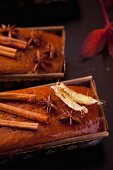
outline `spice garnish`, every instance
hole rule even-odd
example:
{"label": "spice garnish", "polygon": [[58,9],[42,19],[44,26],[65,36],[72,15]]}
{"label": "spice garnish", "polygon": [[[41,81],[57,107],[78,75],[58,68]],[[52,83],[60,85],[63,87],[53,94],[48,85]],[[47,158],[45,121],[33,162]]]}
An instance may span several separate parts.
{"label": "spice garnish", "polygon": [[20,108],[20,107],[13,106],[8,104],[0,103],[0,111],[6,112],[12,114],[23,117],[29,119],[44,123],[45,121],[45,123],[48,122],[48,118],[49,119],[48,115],[35,112]]}
{"label": "spice garnish", "polygon": [[48,43],[46,46],[46,47],[48,50],[49,58],[51,59],[57,56],[58,51],[57,50],[51,43]]}
{"label": "spice garnish", "polygon": [[8,24],[7,26],[3,24],[2,25],[2,29],[1,27],[0,32],[8,36],[9,37],[15,36],[16,34],[16,25],[9,26],[11,25]]}
{"label": "spice garnish", "polygon": [[96,103],[99,104],[101,103],[97,100],[89,96],[81,94],[82,93],[78,93],[72,90],[62,83],[58,86],[62,89],[62,90],[68,94],[73,100],[80,104],[91,105]]}
{"label": "spice garnish", "polygon": [[39,124],[38,123],[34,123],[28,122],[18,121],[8,120],[0,119],[0,128],[1,126],[10,127],[22,129],[34,130],[38,130],[38,126]]}
{"label": "spice garnish", "polygon": [[34,30],[32,28],[30,35],[30,37],[27,44],[28,44],[28,46],[32,45],[33,44],[37,46],[41,46],[40,45],[39,37],[35,37],[34,34]]}
{"label": "spice garnish", "polygon": [[55,86],[51,86],[51,87],[54,91],[57,96],[67,105],[69,105],[67,106],[73,109],[73,110],[81,112],[82,114],[87,113],[88,113],[88,109],[84,106],[79,105],[74,99],[73,101],[73,98],[67,93],[62,89],[61,89],[60,85],[56,84]]}
{"label": "spice garnish", "polygon": [[0,44],[5,46],[9,46],[17,49],[26,49],[27,42],[16,38],[9,37],[2,35],[0,35]]}
{"label": "spice garnish", "polygon": [[69,123],[71,126],[74,122],[74,124],[78,124],[82,123],[81,119],[77,116],[76,115],[75,111],[71,110],[69,113],[69,111],[65,113],[64,111],[63,115],[60,116],[60,118],[58,118],[58,120],[65,123],[65,122],[69,122]]}
{"label": "spice garnish", "polygon": [[1,55],[5,57],[15,58],[16,56],[17,49],[12,48],[0,45],[0,55]]}
{"label": "spice garnish", "polygon": [[49,58],[48,59],[47,51],[44,51],[41,55],[39,50],[36,51],[36,52],[36,54],[33,59],[34,62],[36,63],[34,67],[34,72],[38,72],[39,69],[45,70],[47,65],[51,65],[51,62]]}
{"label": "spice garnish", "polygon": [[44,106],[44,108],[48,109],[47,110],[47,113],[50,113],[52,109],[52,108],[56,110],[57,108],[54,102],[51,97],[51,95],[49,95],[47,99],[45,99],[39,103]]}

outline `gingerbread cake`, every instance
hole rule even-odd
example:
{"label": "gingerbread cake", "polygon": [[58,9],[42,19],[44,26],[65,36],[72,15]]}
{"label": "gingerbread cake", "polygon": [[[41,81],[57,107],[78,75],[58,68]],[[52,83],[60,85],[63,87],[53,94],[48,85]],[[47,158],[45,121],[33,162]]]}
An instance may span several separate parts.
{"label": "gingerbread cake", "polygon": [[[89,135],[91,140],[91,136],[90,136],[94,134],[94,138],[96,138],[96,134],[100,134],[108,130],[105,124],[105,119],[102,113],[100,107],[101,103],[97,98],[96,100],[95,94],[91,87],[89,87],[82,85],[71,85],[57,84],[51,86],[51,85],[28,88],[14,91],[0,93],[0,155],[2,156],[6,154],[14,154],[23,151],[27,151],[31,149],[42,149],[45,144],[53,142],[56,142],[72,138],[79,138],[83,137],[86,141],[87,140]],[[106,136],[108,135],[107,131],[104,135],[100,135],[99,137]],[[63,92],[59,93],[58,89],[59,89]],[[25,122],[24,126],[20,123]],[[68,88],[66,93],[65,88]],[[72,98],[75,96],[76,99]],[[87,138],[84,138],[86,135]]]}
{"label": "gingerbread cake", "polygon": [[64,60],[64,46],[63,27],[49,28],[42,30],[44,29],[32,28],[17,28],[13,26],[8,25],[8,26],[2,24],[2,25],[0,29],[0,73],[1,75],[8,74],[32,74],[57,73],[61,73],[63,68]]}

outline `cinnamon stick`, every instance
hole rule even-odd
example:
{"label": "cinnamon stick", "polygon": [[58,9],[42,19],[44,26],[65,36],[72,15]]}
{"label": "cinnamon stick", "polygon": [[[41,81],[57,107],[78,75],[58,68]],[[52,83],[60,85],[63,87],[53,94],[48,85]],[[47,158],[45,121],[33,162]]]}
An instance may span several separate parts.
{"label": "cinnamon stick", "polygon": [[0,50],[7,51],[12,53],[16,53],[17,49],[12,48],[0,45]]}
{"label": "cinnamon stick", "polygon": [[17,50],[17,49],[7,47],[0,45],[0,54],[7,57],[15,58]]}
{"label": "cinnamon stick", "polygon": [[0,92],[0,100],[13,100],[18,101],[19,100],[31,102],[35,102],[36,100],[36,95],[32,94],[28,94],[16,93],[12,93],[8,92],[10,93],[6,92],[2,92],[1,94]]}
{"label": "cinnamon stick", "polygon": [[8,37],[0,35],[0,44],[7,46],[9,46],[21,49],[25,49],[27,45],[27,42],[22,40],[17,39],[10,37]]}
{"label": "cinnamon stick", "polygon": [[13,121],[0,119],[0,126],[13,127],[20,128],[18,129],[23,129],[36,130],[38,129],[38,123],[22,122],[18,121]]}
{"label": "cinnamon stick", "polygon": [[46,114],[42,114],[31,111],[30,111],[17,107],[2,103],[0,103],[0,110],[5,112],[20,116],[28,119],[34,120],[40,122],[42,122],[43,123],[48,121],[48,116]]}

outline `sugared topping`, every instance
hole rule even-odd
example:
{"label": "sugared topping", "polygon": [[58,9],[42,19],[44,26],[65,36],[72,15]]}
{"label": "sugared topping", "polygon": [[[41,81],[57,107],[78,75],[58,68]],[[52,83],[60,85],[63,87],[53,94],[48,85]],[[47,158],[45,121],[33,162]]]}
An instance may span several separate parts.
{"label": "sugared topping", "polygon": [[72,97],[62,89],[61,89],[60,85],[56,84],[58,85],[52,86],[51,87],[54,91],[57,96],[67,105],[71,108],[76,111],[80,111],[82,113],[87,113],[88,111],[88,109],[84,106],[79,106],[81,105],[77,104],[76,100],[75,102]]}
{"label": "sugared topping", "polygon": [[95,103],[99,104],[101,103],[97,100],[89,96],[84,95],[80,93],[78,93],[72,90],[66,86],[62,83],[60,84],[56,84],[55,86],[51,86],[51,87],[54,91],[57,96],[67,105],[71,108],[75,110],[75,111],[79,111],[83,113],[87,113],[88,111],[88,110],[85,106],[81,106],[80,104],[89,105],[95,104]]}
{"label": "sugared topping", "polygon": [[99,104],[101,103],[97,100],[89,96],[84,95],[76,92],[70,89],[62,83],[58,86],[62,89],[62,90],[68,94],[73,100],[80,104],[91,105],[96,103]]}

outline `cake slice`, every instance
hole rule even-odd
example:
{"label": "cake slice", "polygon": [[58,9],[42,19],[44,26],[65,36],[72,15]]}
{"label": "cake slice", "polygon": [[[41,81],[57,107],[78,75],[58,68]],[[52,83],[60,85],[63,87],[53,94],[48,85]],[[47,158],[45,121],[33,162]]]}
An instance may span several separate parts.
{"label": "cake slice", "polygon": [[64,29],[63,27],[49,28],[43,29],[33,28],[17,28],[14,26],[9,26],[11,25],[6,26],[2,24],[1,28],[0,29],[0,73],[1,75],[8,74],[35,74],[56,73],[62,73],[64,61],[64,36],[63,31],[64,33]]}
{"label": "cake slice", "polygon": [[[40,121],[40,119],[30,119],[30,117],[25,117],[23,113],[23,115],[16,114],[16,113],[13,109],[13,113],[7,110],[3,110],[0,106],[0,120],[8,121],[16,123],[12,121],[30,123],[37,123],[37,126],[34,124],[35,130],[28,128],[22,128],[11,126],[7,126],[7,124],[1,124],[0,129],[0,154],[1,156],[5,155],[9,155],[13,153],[19,153],[23,151],[29,151],[33,149],[39,150],[50,147],[56,147],[60,144],[61,145],[71,143],[72,141],[75,143],[81,141],[83,142],[87,140],[99,139],[108,136],[106,121],[102,108],[102,104],[94,103],[90,105],[78,104],[82,107],[87,108],[87,113],[82,115],[80,110],[75,110],[67,105],[69,103],[65,103],[60,97],[56,95],[53,89],[51,89],[51,85],[47,85],[45,86],[41,86],[23,89],[7,92],[2,92],[0,95],[0,103],[11,106],[15,108],[29,111],[32,116],[32,112],[37,116],[46,117],[45,121]],[[99,100],[95,93],[94,89],[95,87],[92,88],[91,84],[91,80],[89,80],[90,84],[88,87],[87,84],[81,83],[80,85],[76,85],[76,80],[72,80],[71,84],[64,82],[64,84],[66,83],[66,88],[75,92],[79,94],[87,95],[95,100]]]}

